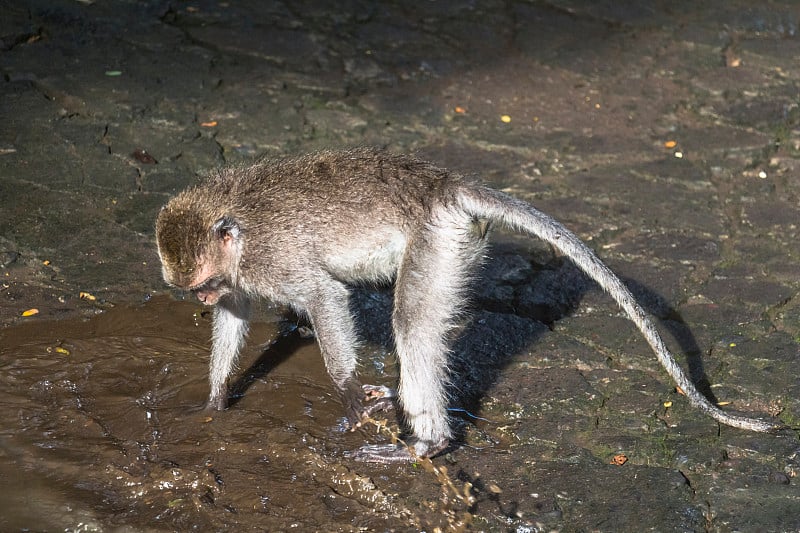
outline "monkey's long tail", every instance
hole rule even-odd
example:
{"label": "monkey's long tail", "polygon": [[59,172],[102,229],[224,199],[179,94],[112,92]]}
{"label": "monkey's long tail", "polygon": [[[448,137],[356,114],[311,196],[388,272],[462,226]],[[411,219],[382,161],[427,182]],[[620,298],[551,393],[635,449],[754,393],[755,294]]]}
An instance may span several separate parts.
{"label": "monkey's long tail", "polygon": [[578,237],[557,221],[525,202],[495,190],[483,187],[463,187],[457,197],[458,203],[465,212],[476,218],[486,218],[499,222],[507,227],[539,238],[551,244],[571,260],[610,294],[636,325],[654,351],[659,361],[693,405],[719,422],[730,426],[760,432],[774,432],[786,426],[751,418],[729,414],[712,405],[697,389],[678,365],[648,316],[625,285]]}

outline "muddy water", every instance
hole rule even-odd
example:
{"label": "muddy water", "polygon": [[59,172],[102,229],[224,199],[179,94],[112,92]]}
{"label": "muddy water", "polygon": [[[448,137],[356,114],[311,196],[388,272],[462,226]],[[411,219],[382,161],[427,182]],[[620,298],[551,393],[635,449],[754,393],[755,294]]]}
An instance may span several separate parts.
{"label": "muddy water", "polygon": [[[240,395],[226,413],[204,412],[210,316],[195,304],[160,297],[140,306],[116,308],[89,320],[31,323],[0,332],[0,416],[4,421],[0,436],[0,473],[6,496],[0,500],[0,530],[164,530],[259,529],[315,529],[407,526],[419,520],[419,509],[412,513],[374,486],[370,478],[349,469],[342,453],[375,436],[344,431],[342,413],[313,340],[303,339],[295,332],[282,333],[278,317],[266,315],[254,325],[235,388]],[[393,469],[373,470],[385,478]]]}

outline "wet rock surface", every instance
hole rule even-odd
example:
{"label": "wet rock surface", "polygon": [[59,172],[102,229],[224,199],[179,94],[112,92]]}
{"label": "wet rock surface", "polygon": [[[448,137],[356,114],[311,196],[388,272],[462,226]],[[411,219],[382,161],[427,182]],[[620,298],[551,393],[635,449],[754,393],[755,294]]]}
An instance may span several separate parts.
{"label": "wet rock surface", "polygon": [[[226,413],[204,413],[209,319],[203,307],[167,296],[153,244],[153,219],[167,198],[215,166],[252,158],[366,144],[414,152],[530,201],[577,231],[623,279],[657,320],[668,343],[701,386],[728,409],[764,418],[775,417],[797,429],[800,416],[800,239],[800,108],[800,12],[794,2],[588,2],[584,1],[367,3],[276,2],[0,1],[0,400],[0,478],[4,485],[0,529],[112,531],[169,530],[434,530],[470,522],[477,531],[787,531],[800,529],[800,444],[794,431],[762,436],[719,426],[690,407],[655,361],[646,344],[609,298],[546,247],[512,235],[498,234],[491,259],[476,280],[469,320],[453,354],[453,415],[460,441],[433,465],[388,467],[352,463],[343,451],[388,438],[371,430],[344,432],[342,414],[313,342],[298,335],[271,310],[264,310],[242,357],[237,401]],[[387,327],[390,292],[359,289],[353,299],[365,341],[362,372],[366,380],[392,384],[397,374]],[[469,482],[474,500],[458,499],[447,480],[459,491]]]}

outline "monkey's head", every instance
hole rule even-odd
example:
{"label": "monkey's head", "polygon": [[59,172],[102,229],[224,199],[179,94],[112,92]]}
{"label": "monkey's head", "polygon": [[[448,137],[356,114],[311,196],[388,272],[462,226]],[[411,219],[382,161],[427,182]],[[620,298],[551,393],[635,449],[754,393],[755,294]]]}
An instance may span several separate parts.
{"label": "monkey's head", "polygon": [[163,276],[167,283],[178,288],[191,291],[203,304],[214,305],[223,296],[231,291],[235,283],[240,247],[240,227],[233,217],[219,214],[218,209],[207,209],[179,196],[162,208],[156,220],[156,238]]}

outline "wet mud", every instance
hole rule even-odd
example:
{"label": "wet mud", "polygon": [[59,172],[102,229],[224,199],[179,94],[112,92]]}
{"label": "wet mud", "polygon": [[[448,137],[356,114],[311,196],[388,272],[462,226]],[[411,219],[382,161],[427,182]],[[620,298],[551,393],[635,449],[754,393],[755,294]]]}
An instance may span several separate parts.
{"label": "wet mud", "polygon": [[[0,1],[0,418],[0,531],[427,531],[469,528],[481,531],[800,531],[800,237],[800,42],[796,2],[593,2],[574,0],[463,3],[174,1]],[[574,230],[617,272],[653,316],[671,349],[704,392],[728,410],[781,421],[793,428],[774,436],[721,427],[692,409],[659,367],[645,342],[612,302],[565,261],[538,243],[501,233],[474,285],[467,322],[452,352],[451,413],[458,440],[431,464],[388,466],[356,464],[344,452],[393,437],[371,426],[349,433],[315,345],[290,315],[263,308],[239,364],[231,407],[226,412],[206,412],[209,316],[205,308],[165,290],[153,242],[153,220],[167,199],[219,164],[353,145],[376,145],[424,156],[530,201]],[[352,303],[364,342],[361,361],[364,381],[393,385],[397,375],[389,331],[390,289],[355,288]]]}
{"label": "wet mud", "polygon": [[[198,305],[161,298],[140,306],[115,309],[89,320],[67,320],[46,325],[47,333],[42,335],[42,324],[4,331],[2,353],[4,374],[0,404],[4,419],[2,467],[9,491],[0,508],[3,530],[108,529],[141,530],[253,528],[286,529],[297,527],[325,530],[338,524],[383,529],[388,523],[404,524],[402,508],[359,473],[342,464],[342,450],[357,445],[358,437],[345,431],[340,409],[312,339],[302,339],[296,332],[280,333],[278,321],[257,323],[251,337],[264,340],[242,355],[246,369],[234,387],[239,395],[226,413],[203,410],[208,388],[206,379],[209,326],[207,311]],[[265,361],[258,360],[264,348],[270,355]]]}

